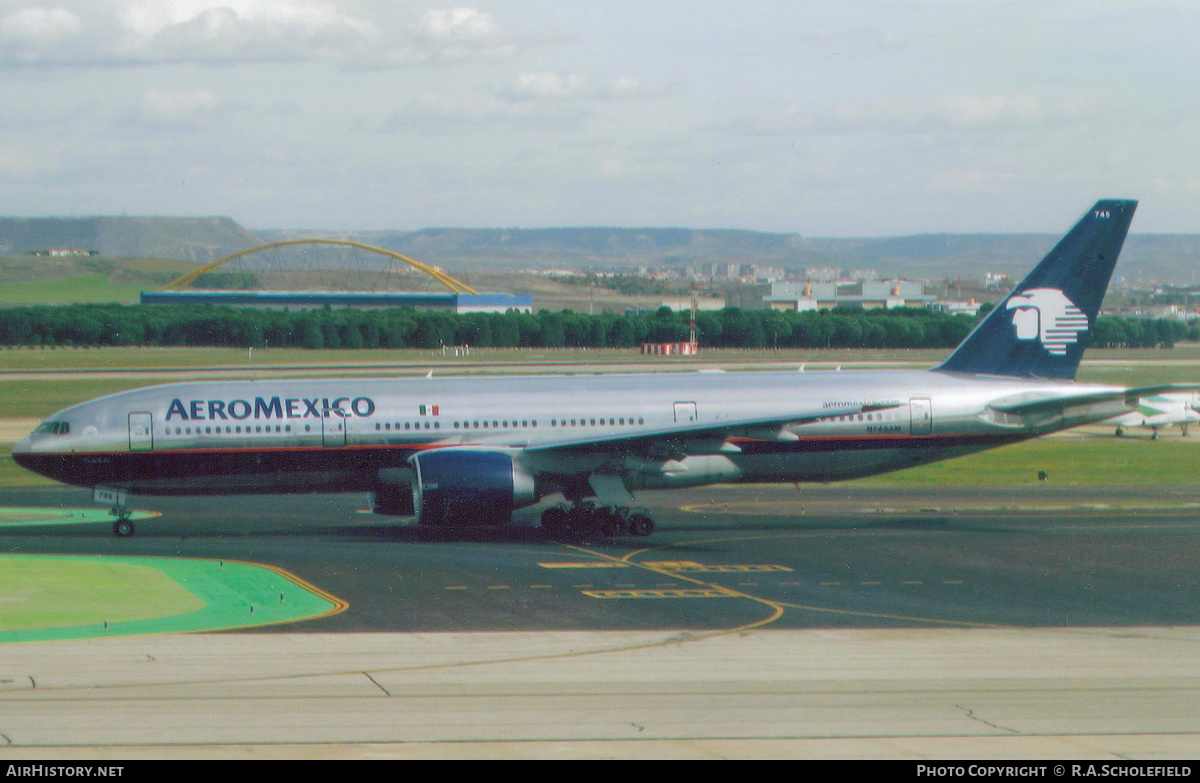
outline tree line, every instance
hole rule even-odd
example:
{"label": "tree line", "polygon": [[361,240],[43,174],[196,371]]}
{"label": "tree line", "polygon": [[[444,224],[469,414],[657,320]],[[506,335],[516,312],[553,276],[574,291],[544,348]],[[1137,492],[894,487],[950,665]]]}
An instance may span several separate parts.
{"label": "tree line", "polygon": [[[571,311],[526,313],[453,313],[402,308],[373,310],[341,309],[294,311],[208,306],[77,305],[0,308],[0,346],[161,346],[337,348],[437,348],[445,346],[548,348],[630,348],[646,342],[681,342],[690,339],[690,314],[665,307],[653,312],[590,315]],[[977,324],[978,317],[945,314],[918,307],[877,310],[834,309],[826,311],[790,312],[730,308],[696,313],[696,337],[702,347],[760,348],[953,348]],[[1176,342],[1200,340],[1200,326],[1169,319],[1137,319],[1102,316],[1092,330],[1090,345],[1097,347],[1172,347]]]}

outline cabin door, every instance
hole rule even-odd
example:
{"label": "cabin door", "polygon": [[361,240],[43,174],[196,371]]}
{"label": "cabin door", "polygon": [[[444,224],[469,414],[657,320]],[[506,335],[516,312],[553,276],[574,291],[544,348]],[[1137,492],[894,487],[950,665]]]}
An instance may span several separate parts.
{"label": "cabin door", "polygon": [[153,446],[152,421],[152,415],[147,412],[135,412],[128,415],[129,436],[129,445],[130,451],[143,451],[152,450]]}
{"label": "cabin door", "polygon": [[675,422],[680,424],[689,423],[693,423],[698,420],[697,413],[697,404],[694,402],[674,402],[674,408]]}
{"label": "cabin door", "polygon": [[927,398],[910,398],[910,431],[912,435],[930,435],[932,431],[932,417],[931,400]]}

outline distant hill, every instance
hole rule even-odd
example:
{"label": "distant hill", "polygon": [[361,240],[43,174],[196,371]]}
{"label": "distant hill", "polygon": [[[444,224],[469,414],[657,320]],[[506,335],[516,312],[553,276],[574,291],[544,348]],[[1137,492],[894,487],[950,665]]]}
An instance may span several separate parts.
{"label": "distant hill", "polygon": [[228,217],[201,217],[197,218],[100,216],[79,218],[0,218],[0,255],[18,255],[55,248],[93,251],[106,256],[184,260],[205,263],[262,243],[260,238]]}
{"label": "distant hill", "polygon": [[[688,266],[716,262],[754,263],[791,269],[818,267],[877,270],[880,274],[914,279],[977,278],[988,272],[1022,275],[1041,259],[1060,237],[1052,234],[937,234],[873,238],[812,238],[799,235],[733,230],[591,228],[485,229],[430,228],[412,232],[355,232],[336,235],[379,246],[452,270],[478,271],[529,268],[617,269],[641,266]],[[1116,273],[1130,281],[1188,284],[1200,281],[1200,235],[1131,235],[1127,241]],[[298,231],[258,231],[259,235],[270,240],[333,235]]]}
{"label": "distant hill", "polygon": [[[737,230],[703,230],[679,228],[603,228],[486,229],[430,228],[409,232],[347,232],[248,230],[228,217],[101,217],[77,218],[0,218],[0,255],[19,255],[52,248],[72,248],[120,258],[149,258],[204,263],[271,241],[309,237],[343,238],[377,245],[447,269],[452,273],[509,272],[521,269],[634,270],[639,266],[680,267],[735,262],[793,269],[829,267],[847,270],[874,269],[882,275],[918,279],[977,279],[987,272],[1022,275],[1054,245],[1059,236],[1047,234],[941,234],[872,238],[814,238],[797,235]],[[1132,234],[1128,240],[1115,274],[1131,282],[1200,283],[1200,235]]]}

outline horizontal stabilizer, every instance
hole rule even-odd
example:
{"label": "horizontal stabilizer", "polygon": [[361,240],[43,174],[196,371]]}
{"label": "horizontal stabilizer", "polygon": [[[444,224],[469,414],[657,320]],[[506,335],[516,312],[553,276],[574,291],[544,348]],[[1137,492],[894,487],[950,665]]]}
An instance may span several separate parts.
{"label": "horizontal stabilizer", "polygon": [[1135,407],[1140,398],[1160,393],[1195,391],[1200,390],[1200,384],[1173,383],[1151,386],[1098,391],[1075,395],[1045,394],[1038,392],[1026,392],[999,399],[989,403],[988,408],[1007,414],[1028,416],[1056,412],[1069,407],[1077,407],[1109,402],[1120,403],[1129,408]]}

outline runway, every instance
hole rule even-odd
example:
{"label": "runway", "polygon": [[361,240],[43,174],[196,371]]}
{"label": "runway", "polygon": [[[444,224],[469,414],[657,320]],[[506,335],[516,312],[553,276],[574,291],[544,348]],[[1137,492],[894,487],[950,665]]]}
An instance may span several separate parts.
{"label": "runway", "polygon": [[[1094,488],[1033,487],[960,491],[770,485],[645,494],[640,498],[660,523],[650,539],[550,538],[527,512],[506,530],[435,531],[363,513],[365,496],[146,500],[137,507],[160,512],[130,539],[114,539],[104,525],[0,529],[3,551],[225,558],[282,568],[349,604],[345,611],[321,619],[252,632],[7,645],[0,660],[0,758],[206,755],[225,757],[605,757],[815,756],[852,757],[1189,758],[1200,745],[1200,488],[1099,492]],[[3,505],[86,505],[86,491],[56,489],[3,492]]]}

